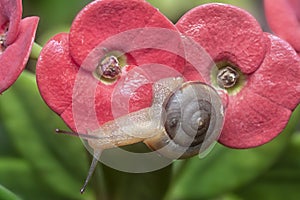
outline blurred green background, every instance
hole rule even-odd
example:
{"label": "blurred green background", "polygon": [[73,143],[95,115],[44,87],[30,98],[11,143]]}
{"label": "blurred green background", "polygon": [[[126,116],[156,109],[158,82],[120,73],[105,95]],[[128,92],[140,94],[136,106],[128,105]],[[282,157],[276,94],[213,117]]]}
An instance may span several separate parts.
{"label": "blurred green background", "polygon": [[[30,60],[27,69],[13,86],[0,97],[0,200],[26,199],[31,200],[67,200],[82,199],[89,200],[102,199],[106,200],[139,199],[191,200],[198,199],[222,199],[226,200],[251,199],[279,199],[300,199],[300,130],[299,126],[300,110],[295,111],[289,124],[283,134],[268,144],[255,149],[245,150],[235,150],[217,145],[210,154],[203,159],[196,157],[187,160],[174,162],[174,164],[159,171],[143,174],[130,174],[116,171],[100,164],[99,165],[85,194],[80,195],[79,191],[86,176],[91,159],[91,155],[86,151],[80,139],[67,136],[60,136],[53,133],[56,128],[67,129],[63,122],[45,104],[38,93],[34,74],[35,60]],[[56,33],[68,31],[74,17],[89,1],[85,0],[23,0],[23,16],[37,15],[41,17],[36,40],[39,44],[43,44]],[[210,2],[222,2],[234,4],[247,10],[253,14],[261,24],[265,31],[269,30],[265,23],[262,4],[261,0],[227,0],[219,1],[197,0],[148,0],[174,22],[188,10],[200,4]]]}

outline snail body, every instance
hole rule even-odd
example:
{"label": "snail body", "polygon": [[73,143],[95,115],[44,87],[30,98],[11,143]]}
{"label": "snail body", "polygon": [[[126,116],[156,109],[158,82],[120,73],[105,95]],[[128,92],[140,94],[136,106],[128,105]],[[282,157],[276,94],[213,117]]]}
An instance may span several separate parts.
{"label": "snail body", "polygon": [[94,149],[105,149],[132,144],[134,143],[143,142],[151,149],[166,157],[174,159],[187,158],[203,152],[211,146],[218,138],[222,128],[224,116],[224,108],[221,99],[216,91],[207,84],[199,82],[183,82],[183,78],[167,78],[154,83],[153,87],[154,91],[154,97],[152,106],[126,115],[106,123],[97,130],[89,133],[93,138],[88,139],[89,145]]}
{"label": "snail body", "polygon": [[87,140],[89,145],[94,151],[94,156],[87,178],[81,191],[83,193],[91,177],[103,149],[107,149],[136,143],[143,142],[151,149],[168,158],[173,159],[181,159],[190,157],[205,152],[210,146],[216,142],[222,129],[224,118],[224,107],[221,99],[216,90],[204,83],[198,82],[183,82],[183,78],[167,78],[159,81],[153,84],[154,96],[152,106],[126,115],[115,119],[104,124],[97,130],[85,134],[73,133],[57,130],[58,133],[62,133],[79,136]]}

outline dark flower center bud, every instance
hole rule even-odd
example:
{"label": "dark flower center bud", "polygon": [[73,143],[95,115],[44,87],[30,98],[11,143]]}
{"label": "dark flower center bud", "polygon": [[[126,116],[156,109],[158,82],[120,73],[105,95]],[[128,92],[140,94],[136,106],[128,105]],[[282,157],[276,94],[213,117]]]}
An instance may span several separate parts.
{"label": "dark flower center bud", "polygon": [[120,65],[118,60],[116,56],[111,55],[106,57],[101,61],[97,67],[96,72],[96,74],[100,77],[101,77],[112,80],[118,78],[121,74],[122,73]]}
{"label": "dark flower center bud", "polygon": [[217,76],[217,81],[220,87],[227,88],[225,89],[235,86],[238,81],[239,77],[239,73],[236,70],[229,66],[226,66],[226,67],[219,69]]}
{"label": "dark flower center bud", "polygon": [[2,53],[2,51],[3,53],[6,47],[5,44],[5,34],[0,34],[0,56]]}

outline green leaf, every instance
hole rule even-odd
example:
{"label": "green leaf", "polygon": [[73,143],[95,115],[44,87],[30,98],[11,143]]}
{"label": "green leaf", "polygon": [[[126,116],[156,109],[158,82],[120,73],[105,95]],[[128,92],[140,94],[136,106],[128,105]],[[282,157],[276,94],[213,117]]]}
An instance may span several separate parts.
{"label": "green leaf", "polygon": [[0,200],[20,200],[20,198],[14,194],[13,193],[2,186],[0,184]]}
{"label": "green leaf", "polygon": [[60,136],[53,133],[56,128],[66,128],[60,118],[49,109],[41,98],[37,89],[34,75],[24,71],[17,82],[7,91],[0,97],[0,122],[3,133],[9,137],[9,141],[20,157],[25,158],[35,171],[35,176],[39,176],[45,185],[46,185],[54,192],[66,198],[77,199],[88,198],[91,194],[87,193],[82,197],[79,192],[88,168],[88,163],[85,151],[80,139],[76,138]]}
{"label": "green leaf", "polygon": [[254,182],[240,189],[237,194],[244,199],[261,199],[270,200],[293,199],[300,199],[300,192],[299,194],[300,183],[300,133],[297,133],[292,136],[289,147],[282,155],[278,160],[276,164],[266,173],[261,177]]}
{"label": "green leaf", "polygon": [[159,9],[160,11],[161,12],[173,22],[177,22],[179,18],[191,9],[199,5],[209,3],[223,3],[235,5],[245,9],[253,13],[257,13],[257,7],[261,6],[260,5],[259,2],[254,2],[250,0],[243,1],[229,0],[190,0],[186,1],[180,0],[146,0],[150,3],[155,7]]}
{"label": "green leaf", "polygon": [[237,188],[245,185],[259,176],[272,166],[280,156],[287,146],[291,134],[300,120],[300,107],[293,115],[287,127],[280,136],[279,136],[271,142],[258,148],[245,150],[236,150],[227,148],[220,145],[217,145],[209,155],[202,160],[196,157],[196,158],[191,159],[184,164],[180,163],[180,170],[177,170],[177,174],[173,180],[166,199],[201,199],[217,197],[229,191],[232,191]]}
{"label": "green leaf", "polygon": [[41,199],[46,200],[59,199],[63,199],[59,194],[55,193],[48,187],[43,182],[40,177],[36,175],[35,171],[26,160],[9,158],[0,158],[0,179],[2,184],[8,188],[13,192],[24,199]]}
{"label": "green leaf", "polygon": [[86,5],[92,1],[88,0],[72,0],[71,2],[68,0],[53,0],[49,1],[31,0],[23,0],[23,16],[31,16],[33,15],[38,16],[42,19],[48,19],[46,20],[40,20],[39,25],[38,33],[38,37],[37,41],[40,42],[39,34],[43,34],[59,26],[66,25],[70,26],[77,13]]}
{"label": "green leaf", "polygon": [[16,156],[17,154],[17,153],[12,145],[11,141],[10,140],[10,139],[7,134],[4,134],[4,126],[3,128],[0,120],[0,157],[3,156]]}

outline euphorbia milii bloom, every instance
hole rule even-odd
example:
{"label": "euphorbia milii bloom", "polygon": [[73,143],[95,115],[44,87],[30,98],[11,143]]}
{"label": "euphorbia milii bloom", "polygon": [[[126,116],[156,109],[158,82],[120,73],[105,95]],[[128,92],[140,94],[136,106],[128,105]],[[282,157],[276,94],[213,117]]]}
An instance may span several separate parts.
{"label": "euphorbia milii bloom", "polygon": [[267,21],[270,27],[275,34],[284,39],[291,44],[298,53],[300,55],[300,0],[278,0],[275,2],[272,0],[264,0],[265,12]]}
{"label": "euphorbia milii bloom", "polygon": [[[249,148],[264,144],[272,139],[280,133],[286,125],[293,110],[298,104],[300,100],[300,59],[292,47],[286,42],[281,39],[270,34],[262,31],[257,21],[247,12],[234,6],[222,4],[207,4],[195,8],[183,16],[176,25],[181,33],[192,38],[208,52],[216,64],[209,66],[200,66],[200,70],[207,81],[216,87],[222,88],[227,90],[229,95],[229,99],[224,127],[220,137],[219,141],[225,145],[236,148]],[[273,6],[280,4],[272,1]],[[288,27],[282,26],[282,29],[288,30]],[[280,12],[275,12],[279,17]]]}
{"label": "euphorbia milii bloom", "polygon": [[29,57],[34,40],[39,18],[37,17],[28,17],[21,20],[22,14],[22,0],[0,0],[0,93],[1,93],[14,83],[22,71],[25,67]]}
{"label": "euphorbia milii bloom", "polygon": [[[108,121],[113,120],[115,116],[112,111],[112,101],[114,92],[121,80],[126,81],[127,74],[147,63],[158,63],[169,66],[182,73],[184,65],[177,62],[177,55],[163,50],[151,48],[128,50],[130,45],[142,46],[150,41],[154,38],[160,38],[153,35],[143,36],[147,28],[158,28],[164,30],[168,30],[179,35],[174,25],[155,8],[148,3],[142,0],[97,0],[86,6],[77,16],[73,22],[71,28],[70,33],[62,33],[55,36],[46,44],[42,51],[37,64],[37,81],[42,97],[53,110],[62,117],[69,127],[75,131],[85,132],[97,128],[97,125],[93,124],[91,118],[91,112],[95,110],[97,119],[100,125]],[[145,84],[135,90],[127,91],[126,88],[120,92],[129,95],[129,113],[151,105],[152,99],[152,89],[151,84]],[[132,79],[132,85],[136,84],[141,80],[138,80],[141,74],[136,74],[136,77]],[[82,85],[86,84],[79,91],[75,89],[76,81]],[[79,121],[73,118],[76,115],[75,110],[77,110],[82,118]],[[95,93],[94,99],[81,99],[91,94]],[[167,41],[153,41],[157,44],[171,44]],[[97,84],[95,91],[91,91],[90,86],[96,82]],[[80,72],[86,79],[80,83],[79,77]],[[96,60],[95,64],[87,64],[89,59]],[[117,101],[118,105],[125,102]],[[90,85],[86,82],[92,81]],[[102,45],[105,41],[107,45]]]}

